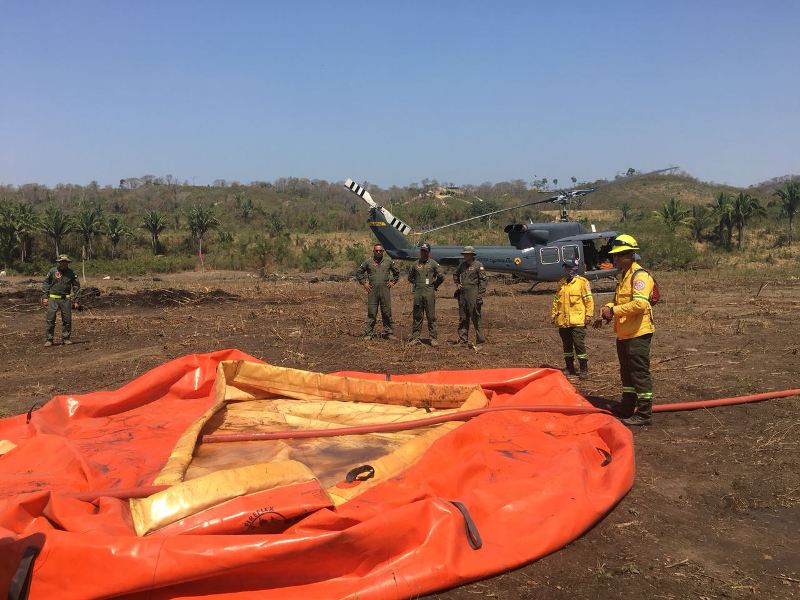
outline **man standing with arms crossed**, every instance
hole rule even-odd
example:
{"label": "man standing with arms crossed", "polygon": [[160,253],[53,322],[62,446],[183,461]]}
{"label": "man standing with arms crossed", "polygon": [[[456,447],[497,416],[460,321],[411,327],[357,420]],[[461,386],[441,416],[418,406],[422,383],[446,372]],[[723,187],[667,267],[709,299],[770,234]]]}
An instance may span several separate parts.
{"label": "man standing with arms crossed", "polygon": [[654,328],[652,314],[651,298],[655,284],[652,276],[635,261],[635,252],[640,250],[636,241],[631,235],[621,234],[614,239],[609,254],[613,257],[615,266],[621,273],[613,302],[606,304],[601,310],[601,318],[595,321],[595,327],[601,327],[603,322],[614,321],[614,327],[617,337],[616,345],[623,388],[622,410],[625,417],[622,422],[632,427],[651,424],[653,391],[650,370],[650,349]]}
{"label": "man standing with arms crossed", "polygon": [[380,308],[383,330],[383,336],[387,339],[396,339],[393,332],[393,327],[391,305],[391,289],[399,279],[399,272],[391,257],[385,256],[384,249],[381,244],[375,244],[373,248],[373,258],[362,263],[357,272],[357,280],[367,291],[368,318],[363,335],[364,339],[372,339],[378,308]]}

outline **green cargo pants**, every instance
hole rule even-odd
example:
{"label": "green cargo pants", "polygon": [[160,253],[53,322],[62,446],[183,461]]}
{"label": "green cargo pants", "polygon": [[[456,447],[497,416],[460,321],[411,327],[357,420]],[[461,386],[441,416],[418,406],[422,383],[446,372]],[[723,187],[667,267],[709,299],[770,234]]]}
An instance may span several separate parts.
{"label": "green cargo pants", "polygon": [[558,331],[561,339],[565,358],[571,358],[576,357],[580,360],[586,360],[587,356],[585,343],[586,331],[586,327],[560,327]]}
{"label": "green cargo pants", "polygon": [[413,326],[411,340],[419,339],[423,322],[423,316],[427,317],[428,328],[431,339],[435,340],[438,337],[437,330],[435,310],[435,290],[432,288],[426,288],[421,291],[414,291],[413,312]]}
{"label": "green cargo pants", "polygon": [[46,340],[53,341],[55,327],[56,315],[59,310],[61,311],[62,329],[62,339],[66,340],[70,338],[71,332],[71,299],[63,299],[49,298],[47,307],[46,320]]}
{"label": "green cargo pants", "polygon": [[622,416],[630,416],[635,412],[647,418],[652,417],[652,401],[653,397],[652,382],[650,371],[650,352],[652,333],[625,340],[617,340],[617,352],[623,389]]}
{"label": "green cargo pants", "polygon": [[371,335],[375,326],[379,307],[383,326],[383,333],[389,335],[393,335],[393,328],[391,304],[391,290],[384,284],[374,286],[369,292],[367,300],[368,316],[364,332],[364,336]]}
{"label": "green cargo pants", "polygon": [[478,302],[478,288],[474,286],[462,288],[458,294],[459,316],[458,334],[460,342],[468,343],[470,321],[474,326],[476,337],[476,343],[481,344],[485,342],[485,337],[481,328],[482,319],[481,315],[482,301]]}

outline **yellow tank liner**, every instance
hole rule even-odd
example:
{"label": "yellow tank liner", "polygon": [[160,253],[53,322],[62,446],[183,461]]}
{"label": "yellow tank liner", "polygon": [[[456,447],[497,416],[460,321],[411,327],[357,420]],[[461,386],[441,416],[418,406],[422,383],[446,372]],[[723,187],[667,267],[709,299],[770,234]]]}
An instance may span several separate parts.
{"label": "yellow tank liner", "polygon": [[[299,429],[321,429],[415,420],[429,415],[430,410],[439,414],[488,406],[488,400],[480,386],[398,382],[341,377],[243,361],[226,361],[219,364],[214,392],[215,404],[185,431],[153,485],[166,484],[173,487],[146,498],[129,500],[137,534],[142,535],[236,497],[282,486],[317,480],[329,496],[334,506],[342,504],[414,464],[436,440],[463,424],[454,422],[408,431],[316,438],[237,442],[221,444],[197,444],[200,436],[208,434],[269,432]],[[375,468],[375,477],[350,488],[336,487],[350,469],[367,463]]]}

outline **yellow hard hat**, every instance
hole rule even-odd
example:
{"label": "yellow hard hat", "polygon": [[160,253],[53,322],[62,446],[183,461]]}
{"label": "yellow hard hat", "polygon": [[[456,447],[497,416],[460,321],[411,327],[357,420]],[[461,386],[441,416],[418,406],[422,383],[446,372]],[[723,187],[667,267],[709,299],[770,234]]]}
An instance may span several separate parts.
{"label": "yellow hard hat", "polygon": [[632,236],[625,234],[621,234],[612,241],[612,248],[609,250],[609,254],[613,254],[639,250],[638,243]]}

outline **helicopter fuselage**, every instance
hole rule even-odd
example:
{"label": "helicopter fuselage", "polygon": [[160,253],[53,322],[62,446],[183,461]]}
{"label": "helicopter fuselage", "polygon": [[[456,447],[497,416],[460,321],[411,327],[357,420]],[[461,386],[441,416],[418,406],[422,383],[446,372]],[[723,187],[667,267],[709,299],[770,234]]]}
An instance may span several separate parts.
{"label": "helicopter fuselage", "polygon": [[[522,246],[475,246],[476,257],[484,266],[487,271],[511,274],[523,279],[542,281],[558,281],[564,274],[562,264],[565,259],[572,258],[579,260],[580,273],[590,279],[614,276],[616,269],[594,269],[586,270],[587,260],[585,249],[594,244],[594,240],[607,240],[617,236],[615,231],[595,232],[585,232],[579,223],[564,222],[523,225],[518,231],[530,234],[522,237],[516,242]],[[387,220],[381,207],[370,208],[369,226],[389,255],[399,260],[416,260],[419,256],[419,248],[411,245],[406,237]],[[462,259],[462,246],[442,246],[431,244],[431,257],[442,265],[457,266]],[[537,237],[544,243],[528,243]],[[512,233],[506,229],[513,244]]]}

